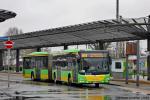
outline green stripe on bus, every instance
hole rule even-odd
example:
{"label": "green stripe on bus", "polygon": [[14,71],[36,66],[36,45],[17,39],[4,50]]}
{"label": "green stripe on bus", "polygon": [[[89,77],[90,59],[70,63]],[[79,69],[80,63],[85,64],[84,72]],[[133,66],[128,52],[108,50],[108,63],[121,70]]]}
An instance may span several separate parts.
{"label": "green stripe on bus", "polygon": [[67,49],[69,50],[64,50],[64,52],[69,53],[76,53],[80,51],[81,50],[75,49]]}
{"label": "green stripe on bus", "polygon": [[68,77],[69,72],[71,76],[72,75],[72,71],[61,71],[61,76],[64,77]]}
{"label": "green stripe on bus", "polygon": [[41,69],[41,74],[48,74],[48,69]]}
{"label": "green stripe on bus", "polygon": [[44,55],[48,55],[48,52],[33,52],[28,55],[42,55],[40,54]]}
{"label": "green stripe on bus", "polygon": [[24,73],[27,74],[32,74],[30,73],[34,70],[32,69],[24,69]]}

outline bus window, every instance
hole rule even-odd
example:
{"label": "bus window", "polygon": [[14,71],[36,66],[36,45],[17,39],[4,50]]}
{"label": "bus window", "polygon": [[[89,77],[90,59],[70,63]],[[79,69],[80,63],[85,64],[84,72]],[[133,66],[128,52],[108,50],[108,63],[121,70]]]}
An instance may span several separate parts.
{"label": "bus window", "polygon": [[54,60],[52,63],[52,67],[55,67],[56,66],[56,62]]}
{"label": "bus window", "polygon": [[35,60],[33,60],[33,65],[38,66],[40,68],[48,68],[48,57],[44,57],[38,56],[40,57],[35,57]]}
{"label": "bus window", "polygon": [[43,68],[48,68],[48,57],[42,57],[43,64]]}
{"label": "bus window", "polygon": [[79,70],[83,70],[88,73],[93,73],[95,74],[98,73],[96,74],[101,73],[108,73],[109,71],[108,59],[106,58],[84,58],[82,62],[82,66],[84,67]]}
{"label": "bus window", "polygon": [[53,61],[54,67],[58,68],[56,67],[60,67],[60,61],[55,61],[54,63]]}
{"label": "bus window", "polygon": [[76,61],[77,60],[73,59],[73,64],[74,68],[76,65]]}
{"label": "bus window", "polygon": [[115,68],[117,69],[121,69],[121,62],[115,62]]}
{"label": "bus window", "polygon": [[69,67],[73,66],[72,62],[68,62],[68,67]]}
{"label": "bus window", "polygon": [[36,64],[35,66],[35,58],[33,57],[32,56],[31,63],[32,68],[35,68]]}
{"label": "bus window", "polygon": [[56,61],[55,64],[56,67],[60,66],[60,61]]}
{"label": "bus window", "polygon": [[24,58],[23,67],[26,69],[30,69],[31,67],[31,58],[27,57],[28,58]]}
{"label": "bus window", "polygon": [[62,67],[67,67],[68,65],[67,61],[60,61],[61,68]]}

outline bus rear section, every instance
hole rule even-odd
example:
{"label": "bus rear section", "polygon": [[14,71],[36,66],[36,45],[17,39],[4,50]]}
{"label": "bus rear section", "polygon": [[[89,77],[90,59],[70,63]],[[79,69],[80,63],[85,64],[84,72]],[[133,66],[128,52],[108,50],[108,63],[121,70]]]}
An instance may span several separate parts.
{"label": "bus rear section", "polygon": [[29,53],[30,63],[30,69],[27,68],[25,64],[27,63],[26,58],[25,56],[24,60],[25,58],[24,63],[24,74],[25,72],[24,77],[27,78],[31,78],[33,80],[49,80],[49,76],[48,63],[48,53],[46,52],[34,52],[30,54]]}
{"label": "bus rear section", "polygon": [[23,77],[26,78],[31,78],[31,72],[33,71],[33,67],[31,65],[31,57],[24,57],[23,60]]}

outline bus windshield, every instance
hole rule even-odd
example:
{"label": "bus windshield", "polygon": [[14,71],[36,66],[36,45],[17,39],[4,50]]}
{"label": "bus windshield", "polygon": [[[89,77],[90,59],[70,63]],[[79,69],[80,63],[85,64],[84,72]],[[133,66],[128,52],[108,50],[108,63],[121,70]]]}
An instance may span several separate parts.
{"label": "bus windshield", "polygon": [[83,58],[82,63],[82,67],[83,65],[82,70],[87,74],[102,74],[110,72],[109,71],[109,60],[106,58]]}

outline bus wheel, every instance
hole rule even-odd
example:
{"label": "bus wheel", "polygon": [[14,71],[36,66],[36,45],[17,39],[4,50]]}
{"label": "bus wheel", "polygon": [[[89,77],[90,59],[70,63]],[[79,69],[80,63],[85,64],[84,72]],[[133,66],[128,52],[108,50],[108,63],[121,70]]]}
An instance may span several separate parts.
{"label": "bus wheel", "polygon": [[54,72],[54,83],[58,82],[57,81],[56,78],[56,74]]}
{"label": "bus wheel", "polygon": [[95,87],[98,88],[99,87],[99,83],[95,83]]}
{"label": "bus wheel", "polygon": [[31,80],[34,80],[34,72],[31,72]]}
{"label": "bus wheel", "polygon": [[70,86],[72,83],[71,79],[71,75],[69,73],[68,78],[68,85]]}

